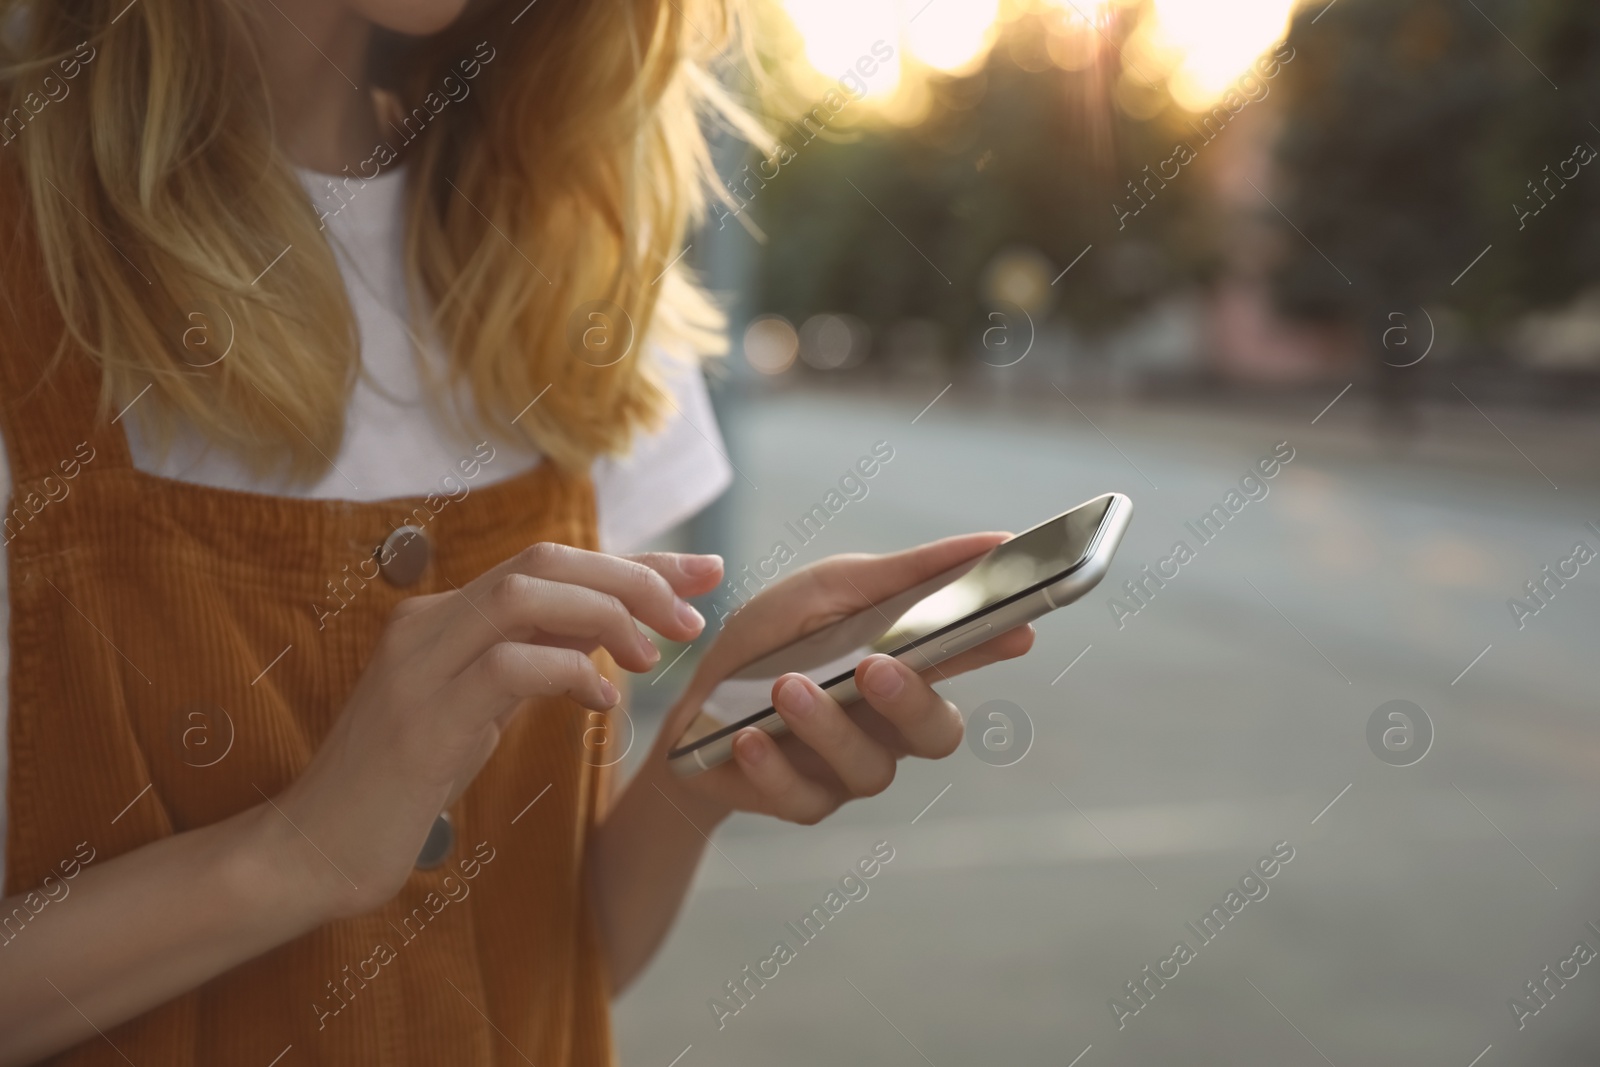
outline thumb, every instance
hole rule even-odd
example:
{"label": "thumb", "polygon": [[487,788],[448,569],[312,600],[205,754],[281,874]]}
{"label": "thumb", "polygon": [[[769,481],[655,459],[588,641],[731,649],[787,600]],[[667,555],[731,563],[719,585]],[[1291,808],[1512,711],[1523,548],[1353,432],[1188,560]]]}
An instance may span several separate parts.
{"label": "thumb", "polygon": [[867,608],[978,557],[1011,537],[1005,532],[981,532],[954,536],[886,555],[851,555],[834,557],[816,564],[816,576],[840,611],[853,611]]}

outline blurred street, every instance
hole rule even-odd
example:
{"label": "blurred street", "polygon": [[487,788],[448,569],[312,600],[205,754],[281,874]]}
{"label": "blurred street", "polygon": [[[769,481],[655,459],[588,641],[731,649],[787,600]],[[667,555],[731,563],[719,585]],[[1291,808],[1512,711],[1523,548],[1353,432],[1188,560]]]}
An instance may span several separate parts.
{"label": "blurred street", "polygon": [[[952,681],[946,692],[967,712],[992,699],[1015,702],[1032,722],[1033,745],[1014,766],[990,766],[965,747],[943,763],[906,762],[893,788],[811,829],[737,817],[716,835],[680,924],[650,971],[617,1005],[616,1022],[626,1067],[834,1064],[1271,1065],[1571,1065],[1600,1063],[1600,965],[1585,966],[1519,1026],[1507,1002],[1569,958],[1580,939],[1600,949],[1600,879],[1599,562],[1585,566],[1519,627],[1506,602],[1584,543],[1600,550],[1600,431],[1574,414],[1425,408],[1409,446],[1384,445],[1359,387],[1318,416],[1333,394],[1228,405],[1071,403],[1051,391],[1000,405],[934,384],[885,392],[772,390],[729,400],[724,426],[738,470],[719,538],[732,570],[763,557],[875,442],[889,441],[895,457],[800,555],[799,564],[844,551],[886,551],[969,529],[1023,529],[1104,490],[1128,492],[1136,517],[1106,582],[1082,602],[1044,618],[1030,656]],[[1414,701],[1436,733],[1420,763],[1394,767],[1368,747],[1368,718],[1388,700]],[[808,944],[788,931],[882,840],[895,858]],[[1294,457],[1203,547],[1188,529],[1283,441]],[[1294,856],[1209,944],[1190,931],[1280,841]],[[1181,538],[1198,551],[1121,630],[1107,603]],[[708,1002],[769,954],[780,939],[798,952],[721,1030]],[[1181,939],[1196,953],[1122,1028],[1108,1003],[1168,956]],[[675,693],[689,672],[682,664],[654,690]],[[641,749],[655,724],[641,713]]]}

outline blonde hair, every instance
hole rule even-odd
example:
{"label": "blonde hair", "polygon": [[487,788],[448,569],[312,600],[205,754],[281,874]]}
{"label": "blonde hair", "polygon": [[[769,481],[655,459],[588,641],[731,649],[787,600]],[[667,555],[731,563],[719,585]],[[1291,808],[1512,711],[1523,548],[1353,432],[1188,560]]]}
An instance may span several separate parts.
{"label": "blonde hair", "polygon": [[[422,332],[449,352],[450,397],[471,396],[462,419],[505,441],[520,433],[564,469],[583,469],[596,455],[622,453],[636,430],[657,425],[670,401],[643,351],[645,339],[685,355],[719,352],[722,317],[677,263],[688,225],[704,215],[706,180],[715,178],[700,121],[707,107],[730,108],[703,66],[737,35],[732,0],[508,0],[475,4],[449,29],[397,52],[385,87],[391,117],[417,115],[421,131],[406,149],[406,276]],[[67,326],[61,349],[75,343],[101,367],[106,412],[153,384],[143,417],[161,443],[182,419],[262,472],[277,466],[302,479],[323,473],[340,447],[348,398],[360,366],[359,341],[334,258],[304,189],[276,142],[261,59],[251,42],[255,8],[241,0],[48,0],[0,0],[0,25],[23,31],[0,62],[7,112],[0,116],[0,161],[11,152],[51,290]],[[613,313],[607,325],[632,334],[631,354],[608,365],[573,348],[571,322],[598,301]],[[494,53],[437,120],[422,125],[448,77],[461,83],[481,41]]]}

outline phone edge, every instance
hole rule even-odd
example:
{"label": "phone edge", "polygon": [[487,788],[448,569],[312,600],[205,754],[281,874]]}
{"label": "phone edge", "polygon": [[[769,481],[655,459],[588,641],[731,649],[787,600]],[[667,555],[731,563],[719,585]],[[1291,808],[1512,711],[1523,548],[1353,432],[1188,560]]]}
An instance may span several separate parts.
{"label": "phone edge", "polygon": [[[978,645],[1076,601],[1093,589],[1104,577],[1131,520],[1133,507],[1131,497],[1112,491],[1114,512],[1102,523],[1091,546],[1088,558],[1068,575],[1032,595],[999,607],[991,614],[979,617],[991,627],[984,631],[978,626],[944,641],[932,657],[921,649],[913,649],[895,658],[918,671],[928,669]],[[730,761],[736,733],[668,760],[671,769],[679,778],[688,778]],[[780,715],[774,713],[750,725],[778,738],[790,731]],[[835,686],[828,694],[842,705],[861,698],[852,678]],[[716,758],[707,760],[706,753],[715,753]],[[916,657],[921,665],[909,662]],[[1005,619],[1003,626],[994,620]]]}

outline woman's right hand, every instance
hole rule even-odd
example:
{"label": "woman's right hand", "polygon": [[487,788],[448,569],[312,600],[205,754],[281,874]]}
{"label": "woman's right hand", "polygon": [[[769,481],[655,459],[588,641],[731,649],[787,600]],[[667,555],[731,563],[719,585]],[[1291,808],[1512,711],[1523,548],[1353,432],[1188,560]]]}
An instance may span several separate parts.
{"label": "woman's right hand", "polygon": [[[495,749],[502,728],[525,698],[565,695],[595,710],[614,706],[617,697],[587,656],[601,647],[623,668],[641,672],[658,659],[635,621],[679,642],[696,637],[704,623],[681,598],[708,592],[722,578],[719,558],[661,554],[621,558],[541,543],[454,591],[409,599],[395,609],[350,697],[304,772],[281,793],[226,819],[169,836],[80,870],[68,905],[51,906],[0,947],[0,1065],[29,1063],[95,1036],[91,1025],[106,1030],[333,919],[372,911],[399,892],[438,813],[466,789]],[[0,903],[0,915],[22,913],[24,896]]]}
{"label": "woman's right hand", "polygon": [[606,710],[618,703],[617,691],[599,672],[588,654],[603,647],[621,668],[642,673],[659,661],[659,654],[635,621],[674,641],[689,641],[700,634],[705,621],[684,599],[710,591],[722,578],[719,557],[661,553],[619,557],[541,542],[456,590],[408,599],[396,607],[342,712],[301,777],[258,810],[259,828],[274,841],[272,852],[301,857],[303,886],[318,886],[328,919],[363,913],[386,903],[402,887],[437,815],[464,792],[493,752],[503,728],[525,698],[566,696],[591,709]]}

